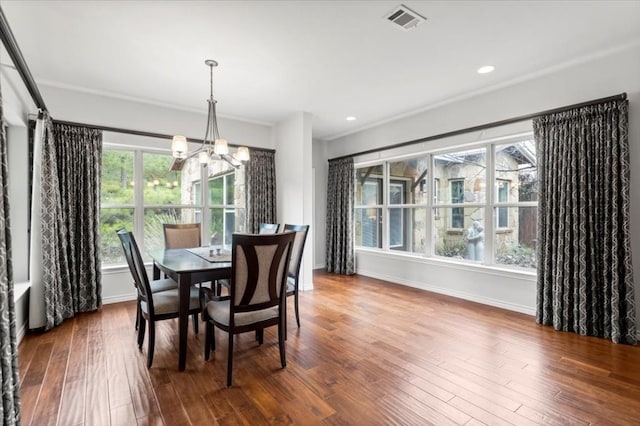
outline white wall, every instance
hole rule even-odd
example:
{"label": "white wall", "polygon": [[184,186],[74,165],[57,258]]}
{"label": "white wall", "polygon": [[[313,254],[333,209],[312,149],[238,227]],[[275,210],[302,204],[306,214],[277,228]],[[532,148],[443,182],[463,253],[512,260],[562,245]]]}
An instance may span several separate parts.
{"label": "white wall", "polygon": [[306,242],[300,274],[300,285],[303,290],[313,289],[313,257],[315,233],[315,227],[313,223],[313,194],[312,143],[311,114],[300,112],[276,124],[274,131],[276,150],[277,213],[279,223],[286,224],[309,224],[310,228]]}
{"label": "white wall", "polygon": [[324,268],[326,265],[326,201],[326,188],[328,176],[328,163],[326,160],[326,146],[324,142],[313,140],[313,172],[314,188],[313,222],[315,230],[314,235],[314,268]]}
{"label": "white wall", "polygon": [[[334,140],[327,143],[327,159],[369,149],[421,138],[582,102],[626,92],[630,101],[629,118],[629,139],[632,168],[631,218],[640,218],[640,44],[595,57],[535,78],[393,121]],[[357,273],[384,279],[532,314],[536,311],[534,277],[480,267],[454,265],[438,259],[419,259],[396,254],[359,250],[356,257]],[[640,222],[632,223],[632,249],[636,256],[640,253]],[[640,279],[640,262],[637,258],[633,268],[637,283]],[[316,182],[316,193],[326,190],[326,183]],[[640,286],[636,285],[636,300],[640,302]]]}

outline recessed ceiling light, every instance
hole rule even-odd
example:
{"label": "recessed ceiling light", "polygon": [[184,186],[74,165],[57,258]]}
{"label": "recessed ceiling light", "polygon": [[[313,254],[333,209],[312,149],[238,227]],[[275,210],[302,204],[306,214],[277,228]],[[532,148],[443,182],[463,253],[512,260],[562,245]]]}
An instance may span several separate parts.
{"label": "recessed ceiling light", "polygon": [[484,74],[492,72],[495,69],[494,66],[488,65],[487,66],[483,66],[476,71],[480,74]]}
{"label": "recessed ceiling light", "polygon": [[345,120],[350,121],[355,121],[357,118],[354,116],[349,116],[345,118],[347,119]]}

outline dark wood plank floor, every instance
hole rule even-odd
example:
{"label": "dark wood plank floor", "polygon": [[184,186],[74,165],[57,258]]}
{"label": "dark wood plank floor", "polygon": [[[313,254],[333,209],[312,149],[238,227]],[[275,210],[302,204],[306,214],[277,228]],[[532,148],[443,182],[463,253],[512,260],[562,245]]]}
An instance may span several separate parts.
{"label": "dark wood plank floor", "polygon": [[536,325],[532,317],[363,277],[347,277],[315,273],[315,290],[300,294],[302,328],[296,329],[290,302],[290,327],[287,345],[288,368],[280,369],[275,329],[265,332],[265,345],[258,347],[252,334],[237,337],[233,388],[225,388],[227,334],[217,332],[217,353],[206,363],[202,353],[203,334],[189,336],[187,371],[177,372],[177,320],[159,322],[154,365],[149,371],[145,366],[146,352],[137,351],[133,326],[135,309],[133,302],[105,306],[100,312],[82,315],[43,335],[27,335],[19,347],[23,425],[131,425],[278,424],[375,425],[379,424],[434,425],[533,425],[636,425],[640,424],[640,348],[613,344],[605,340],[558,332]]}

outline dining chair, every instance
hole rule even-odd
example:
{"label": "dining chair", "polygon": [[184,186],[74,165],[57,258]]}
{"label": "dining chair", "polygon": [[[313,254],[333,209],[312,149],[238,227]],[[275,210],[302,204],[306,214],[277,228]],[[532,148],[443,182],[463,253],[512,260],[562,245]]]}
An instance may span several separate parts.
{"label": "dining chair", "polygon": [[[150,281],[151,292],[155,293],[178,288],[178,284],[174,280],[168,279],[162,279]],[[141,316],[140,301],[138,297],[136,312],[135,330],[139,330],[140,316]],[[116,231],[122,243],[123,238],[127,239],[128,237],[126,229],[121,229]],[[127,258],[127,262],[132,275],[133,277],[135,273],[133,269],[132,270],[133,265]],[[137,285],[134,279],[133,284],[137,292]]]}
{"label": "dining chair", "polygon": [[201,247],[201,223],[173,224],[165,223],[163,226],[163,230],[166,249],[190,248]]}
{"label": "dining chair", "polygon": [[[177,318],[179,314],[179,292],[177,283],[169,278],[150,281],[141,255],[133,234],[121,228],[117,233],[120,239],[127,262],[136,286],[138,297],[139,320],[138,335],[138,348],[142,350],[147,320],[149,324],[147,368],[152,366],[155,342],[155,322],[166,319]],[[198,289],[194,287],[191,291],[189,314],[193,315],[194,329],[197,333],[198,314],[201,310],[200,301]]]}
{"label": "dining chair", "polygon": [[260,222],[259,229],[259,234],[271,234],[278,233],[279,228],[281,224],[261,223]]}
{"label": "dining chair", "polygon": [[285,324],[286,280],[295,232],[264,235],[248,234],[232,234],[232,259],[230,295],[222,297],[214,295],[210,289],[204,288],[200,291],[203,296],[203,316],[206,322],[204,352],[204,360],[209,360],[211,350],[215,350],[215,327],[219,328],[228,334],[227,387],[232,386],[233,351],[234,335],[254,331],[259,345],[263,343],[264,328],[277,325],[280,357],[282,368],[286,368],[285,339]]}
{"label": "dining chair", "polygon": [[303,253],[306,240],[309,228],[309,225],[300,225],[284,224],[284,231],[291,231],[295,232],[295,237],[292,249],[291,259],[287,276],[286,297],[294,296],[295,315],[298,328],[300,328],[299,309],[299,298],[298,294],[299,288],[299,276]]}
{"label": "dining chair", "polygon": [[[259,226],[259,234],[262,235],[273,234],[277,233],[280,227],[280,224],[262,223]],[[216,292],[217,290],[217,295],[221,295],[221,288],[224,287],[229,288],[229,280],[225,279],[222,279],[217,281],[218,286]]]}
{"label": "dining chair", "polygon": [[[164,223],[163,225],[163,229],[165,244],[165,249],[197,248],[201,246],[201,224],[199,223],[176,224]],[[203,283],[198,283],[201,288]]]}

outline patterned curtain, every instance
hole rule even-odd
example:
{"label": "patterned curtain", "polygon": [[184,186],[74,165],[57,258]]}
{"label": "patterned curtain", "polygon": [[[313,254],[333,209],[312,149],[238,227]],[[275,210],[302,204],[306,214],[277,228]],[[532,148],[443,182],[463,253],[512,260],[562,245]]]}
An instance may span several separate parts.
{"label": "patterned curtain", "polygon": [[355,273],[354,234],[354,210],[353,206],[355,191],[355,175],[353,157],[329,161],[327,196],[326,263],[328,272],[350,275]]}
{"label": "patterned curtain", "polygon": [[0,377],[2,385],[2,404],[0,414],[4,425],[20,425],[20,406],[18,356],[17,345],[15,309],[14,302],[14,286],[12,266],[11,245],[9,215],[9,194],[7,182],[8,168],[6,139],[1,94],[0,95],[0,184],[3,190],[0,200]]}
{"label": "patterned curtain", "polygon": [[276,223],[276,185],[275,162],[275,152],[259,150],[251,150],[250,155],[250,161],[245,165],[246,179],[247,215],[247,232],[252,233],[258,233],[260,223]]}
{"label": "patterned curtain", "polygon": [[555,329],[611,339],[615,343],[636,344],[636,330],[630,238],[630,169],[628,139],[628,100],[621,100],[594,105],[540,117],[534,120],[534,133],[538,151],[539,195],[538,254],[539,258],[538,279],[537,322],[546,325],[553,325]]}
{"label": "patterned curtain", "polygon": [[45,331],[77,313],[95,310],[101,306],[101,268],[99,230],[99,211],[102,141],[102,132],[99,130],[53,123],[47,113],[44,118],[44,130],[42,152],[41,190],[42,204],[42,251],[48,255],[43,256]]}

